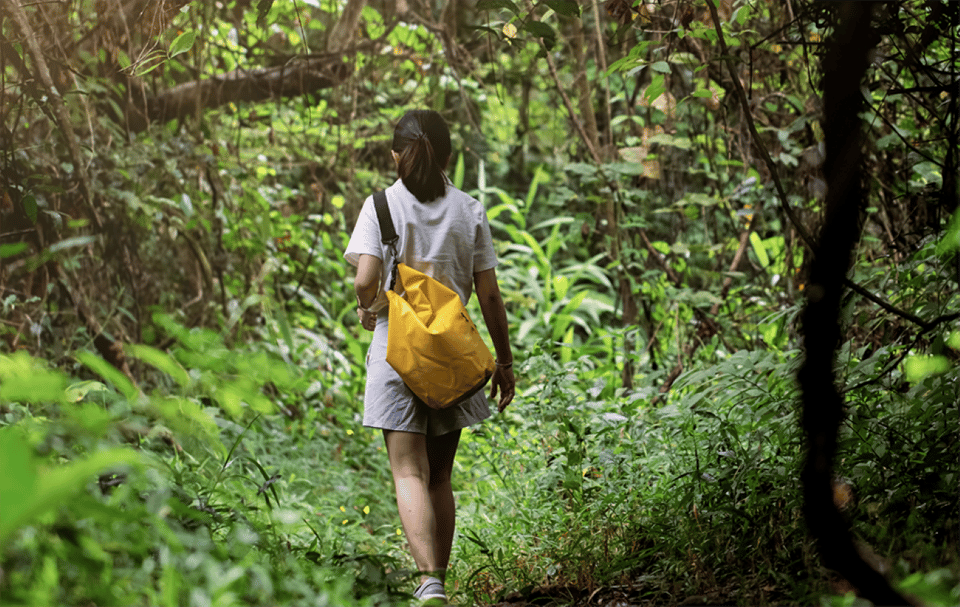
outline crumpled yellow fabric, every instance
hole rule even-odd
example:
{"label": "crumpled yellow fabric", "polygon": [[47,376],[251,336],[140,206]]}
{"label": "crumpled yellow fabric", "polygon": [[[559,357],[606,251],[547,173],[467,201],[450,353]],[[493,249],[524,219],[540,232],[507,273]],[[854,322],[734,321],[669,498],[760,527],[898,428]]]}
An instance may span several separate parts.
{"label": "crumpled yellow fabric", "polygon": [[387,294],[389,305],[389,327],[386,359],[413,392],[431,408],[442,409],[464,400],[483,388],[495,370],[494,358],[455,292],[438,281],[402,263],[398,267],[397,284]]}

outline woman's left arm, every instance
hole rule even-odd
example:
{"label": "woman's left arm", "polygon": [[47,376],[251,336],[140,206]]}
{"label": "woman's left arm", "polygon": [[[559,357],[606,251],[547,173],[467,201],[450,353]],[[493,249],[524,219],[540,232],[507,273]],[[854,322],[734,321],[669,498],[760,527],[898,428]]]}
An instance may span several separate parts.
{"label": "woman's left arm", "polygon": [[382,268],[382,261],[373,255],[361,254],[358,261],[357,272],[354,285],[358,303],[358,314],[362,326],[371,331],[375,328],[377,317],[376,313],[367,310],[376,301],[380,285],[380,279]]}

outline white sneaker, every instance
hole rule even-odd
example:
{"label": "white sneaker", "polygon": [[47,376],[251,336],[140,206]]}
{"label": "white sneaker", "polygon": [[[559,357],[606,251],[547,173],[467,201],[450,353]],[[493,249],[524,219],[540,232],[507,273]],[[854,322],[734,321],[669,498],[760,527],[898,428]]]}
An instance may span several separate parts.
{"label": "white sneaker", "polygon": [[429,577],[426,581],[421,584],[414,593],[414,597],[418,600],[421,605],[447,605],[447,598],[444,589],[443,583],[437,578],[433,577]]}

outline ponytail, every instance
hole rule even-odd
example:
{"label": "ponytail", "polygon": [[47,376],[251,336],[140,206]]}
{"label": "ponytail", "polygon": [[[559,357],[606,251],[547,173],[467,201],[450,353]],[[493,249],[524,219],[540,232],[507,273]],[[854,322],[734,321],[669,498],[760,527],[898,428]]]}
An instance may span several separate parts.
{"label": "ponytail", "polygon": [[421,202],[429,202],[445,195],[447,180],[444,169],[449,158],[451,149],[449,129],[440,114],[431,110],[410,110],[402,117],[395,129],[392,148],[398,155],[398,175],[409,191]]}

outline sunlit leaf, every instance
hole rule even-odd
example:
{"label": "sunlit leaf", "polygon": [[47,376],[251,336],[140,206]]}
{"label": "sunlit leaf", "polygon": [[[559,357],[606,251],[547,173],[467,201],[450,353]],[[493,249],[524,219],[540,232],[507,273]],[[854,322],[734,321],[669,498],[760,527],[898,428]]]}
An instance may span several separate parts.
{"label": "sunlit leaf", "polygon": [[960,350],[960,331],[955,331],[946,339],[946,344],[953,349]]}
{"label": "sunlit leaf", "polygon": [[904,363],[904,368],[907,381],[913,383],[917,383],[922,381],[928,377],[944,373],[950,368],[951,364],[947,357],[938,355],[932,356],[927,356],[915,355],[907,358]]}
{"label": "sunlit leaf", "polygon": [[189,377],[186,371],[173,357],[162,351],[146,345],[138,344],[130,344],[125,347],[125,351],[132,356],[139,359],[164,372],[172,378],[182,387],[186,387],[190,382]]}
{"label": "sunlit leaf", "polygon": [[192,48],[196,38],[196,31],[191,31],[184,32],[176,37],[171,44],[169,54],[171,58],[186,52]]}
{"label": "sunlit leaf", "polygon": [[765,268],[770,265],[770,260],[767,253],[765,245],[759,235],[755,232],[751,232],[750,237],[750,242],[752,246],[760,264]]}
{"label": "sunlit leaf", "polygon": [[18,243],[0,244],[0,259],[14,256],[19,254],[28,248],[27,242],[19,242]]}
{"label": "sunlit leaf", "polygon": [[76,357],[79,361],[113,385],[117,388],[124,397],[131,401],[137,397],[138,391],[129,378],[116,368],[102,358],[91,352],[86,351],[76,352]]}
{"label": "sunlit leaf", "polygon": [[92,393],[107,391],[107,387],[101,382],[93,380],[88,380],[72,384],[66,388],[65,393],[67,400],[71,402],[79,402]]}
{"label": "sunlit leaf", "polygon": [[464,154],[459,154],[455,167],[453,180],[453,184],[456,188],[461,189],[463,188],[463,184],[465,171],[465,165]]}
{"label": "sunlit leaf", "polygon": [[66,380],[62,373],[47,368],[45,363],[31,357],[28,353],[21,351],[8,356],[0,354],[0,401],[28,403],[55,403],[63,400]]}
{"label": "sunlit leaf", "polygon": [[937,251],[938,255],[944,255],[950,252],[960,250],[960,209],[957,209],[951,218],[943,238],[937,245]]}
{"label": "sunlit leaf", "polygon": [[664,74],[669,74],[671,71],[670,65],[665,61],[656,61],[649,66],[656,72]]}

